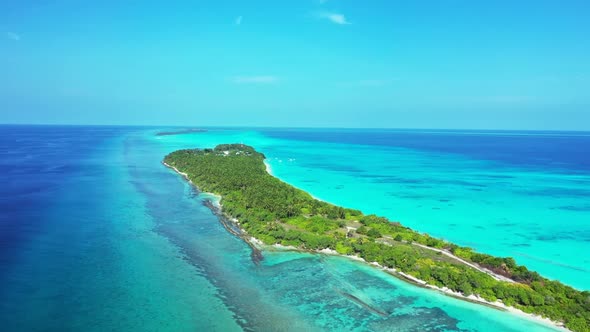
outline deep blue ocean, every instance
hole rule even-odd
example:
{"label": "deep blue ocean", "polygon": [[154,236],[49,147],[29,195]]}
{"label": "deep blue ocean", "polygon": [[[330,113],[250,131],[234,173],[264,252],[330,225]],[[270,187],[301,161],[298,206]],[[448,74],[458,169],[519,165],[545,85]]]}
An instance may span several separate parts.
{"label": "deep blue ocean", "polygon": [[[209,147],[222,143],[245,142],[264,152],[274,175],[326,201],[383,215],[413,228],[490,254],[510,256],[544,275],[581,289],[590,289],[589,259],[590,239],[590,132],[523,132],[399,130],[209,128],[208,132],[163,136],[154,134],[175,128],[50,126],[0,126],[0,319],[3,331],[278,331],[550,331],[554,329],[523,317],[455,299],[402,282],[375,268],[343,258],[275,251],[265,252],[261,266],[251,263],[249,246],[225,231],[211,211],[202,204],[209,196],[197,192],[181,178],[160,163],[165,154],[180,148]],[[350,294],[386,315],[379,315],[345,296]]]}

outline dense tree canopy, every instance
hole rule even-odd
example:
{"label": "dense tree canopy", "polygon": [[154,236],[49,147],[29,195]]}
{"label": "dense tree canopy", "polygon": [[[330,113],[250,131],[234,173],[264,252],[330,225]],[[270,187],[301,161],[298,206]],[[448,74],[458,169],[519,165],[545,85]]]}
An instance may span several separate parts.
{"label": "dense tree canopy", "polygon": [[[267,244],[282,244],[310,250],[330,248],[341,254],[357,255],[369,262],[376,262],[423,280],[429,284],[450,289],[467,295],[476,294],[490,301],[500,300],[507,305],[513,306],[529,313],[539,314],[556,321],[562,321],[570,330],[587,332],[590,328],[590,292],[576,290],[557,281],[549,280],[523,266],[518,266],[513,258],[503,258],[477,253],[468,248],[459,246],[412,230],[388,219],[372,215],[363,215],[360,211],[340,207],[315,199],[305,192],[291,186],[268,174],[264,164],[265,156],[257,152],[251,147],[240,144],[217,145],[214,149],[176,151],[166,156],[165,163],[185,173],[200,190],[222,196],[223,213],[238,219],[241,227],[249,234]],[[447,251],[467,261],[511,279],[516,282],[500,281],[453,258],[420,245]]]}

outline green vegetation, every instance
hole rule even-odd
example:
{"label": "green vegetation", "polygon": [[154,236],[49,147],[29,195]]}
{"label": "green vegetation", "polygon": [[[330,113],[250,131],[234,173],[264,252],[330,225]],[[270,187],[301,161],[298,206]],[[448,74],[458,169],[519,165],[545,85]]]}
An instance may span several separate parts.
{"label": "green vegetation", "polygon": [[[576,290],[559,282],[546,279],[522,266],[517,265],[513,258],[500,258],[474,252],[469,248],[463,247],[414,231],[395,222],[373,215],[363,215],[360,211],[340,207],[314,199],[310,195],[279,180],[266,172],[263,155],[245,144],[218,145],[215,149],[176,151],[165,157],[165,163],[187,174],[190,180],[203,191],[222,195],[223,213],[238,219],[242,228],[252,236],[268,244],[282,244],[309,250],[331,248],[342,254],[358,255],[369,262],[376,262],[423,280],[429,284],[450,289],[467,295],[476,294],[489,301],[501,300],[505,304],[561,322],[573,331],[590,331],[590,292]],[[447,251],[458,257],[511,279],[516,282],[499,281],[491,276],[442,253],[422,247],[417,244]]]}

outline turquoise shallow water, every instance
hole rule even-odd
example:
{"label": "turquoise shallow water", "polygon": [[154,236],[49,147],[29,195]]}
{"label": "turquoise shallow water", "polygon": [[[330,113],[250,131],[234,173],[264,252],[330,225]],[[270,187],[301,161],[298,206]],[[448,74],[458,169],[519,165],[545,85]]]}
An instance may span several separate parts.
{"label": "turquoise shallow water", "polygon": [[[468,153],[434,151],[379,144],[346,144],[331,142],[290,139],[264,132],[233,132],[214,131],[195,137],[176,137],[171,140],[195,139],[199,146],[210,146],[223,141],[245,142],[260,148],[267,156],[274,175],[324,200],[337,204],[388,217],[420,231],[494,255],[514,257],[518,262],[551,278],[558,279],[579,289],[590,289],[590,256],[578,254],[590,251],[590,170],[587,166],[589,158],[580,153],[582,167],[570,168],[556,160],[542,161],[534,165],[513,162],[503,156],[487,159],[474,157]],[[590,148],[590,135],[577,133],[583,137],[579,142],[559,141],[560,137],[554,138],[558,143],[583,145],[579,149]],[[514,133],[498,133],[494,137],[519,139]],[[478,140],[476,133],[469,132],[463,140]],[[499,146],[492,149],[501,150],[505,146]],[[353,132],[349,136],[363,136]],[[513,154],[528,152],[524,149]],[[298,137],[296,133],[287,137]]]}
{"label": "turquoise shallow water", "polygon": [[[6,331],[72,331],[76,330],[117,331],[272,330],[295,331],[331,330],[444,331],[552,331],[548,327],[515,315],[461,301],[405,283],[369,266],[342,258],[287,252],[265,252],[265,258],[259,267],[251,262],[249,246],[226,232],[203,202],[206,196],[198,194],[180,177],[160,164],[165,153],[181,148],[210,146],[224,142],[243,142],[252,144],[266,153],[276,175],[327,200],[353,203],[366,210],[388,207],[401,207],[375,183],[360,191],[365,181],[353,181],[349,168],[360,159],[336,157],[337,151],[364,152],[364,159],[384,152],[366,147],[286,140],[255,131],[211,131],[206,133],[172,136],[154,136],[155,129],[127,128],[75,128],[12,128],[9,144],[22,144],[18,149],[1,145],[11,158],[3,159],[1,164],[7,185],[2,192],[2,254],[0,258],[0,318]],[[388,164],[364,161],[375,173]],[[340,166],[340,171],[314,164],[310,162]],[[408,169],[413,160],[406,159]]]}

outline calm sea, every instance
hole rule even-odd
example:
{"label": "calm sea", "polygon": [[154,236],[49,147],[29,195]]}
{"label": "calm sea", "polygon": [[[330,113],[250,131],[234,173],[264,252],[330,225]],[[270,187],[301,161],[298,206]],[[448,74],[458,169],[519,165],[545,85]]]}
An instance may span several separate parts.
{"label": "calm sea", "polygon": [[0,285],[0,317],[5,331],[137,330],[146,331],[318,330],[457,331],[548,331],[552,329],[511,314],[457,300],[404,283],[372,267],[337,257],[268,251],[261,266],[251,263],[249,247],[223,229],[213,214],[203,204],[204,197],[159,163],[165,154],[179,148],[208,147],[221,143],[244,142],[266,153],[274,175],[327,201],[383,215],[412,227],[491,254],[509,255],[543,274],[579,288],[590,289],[587,257],[579,254],[590,251],[590,159],[583,153],[590,150],[588,133],[358,130],[246,129],[210,128],[209,132],[157,137],[155,133],[168,128],[25,126],[0,126]]}

